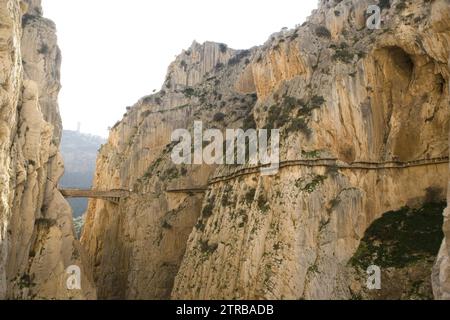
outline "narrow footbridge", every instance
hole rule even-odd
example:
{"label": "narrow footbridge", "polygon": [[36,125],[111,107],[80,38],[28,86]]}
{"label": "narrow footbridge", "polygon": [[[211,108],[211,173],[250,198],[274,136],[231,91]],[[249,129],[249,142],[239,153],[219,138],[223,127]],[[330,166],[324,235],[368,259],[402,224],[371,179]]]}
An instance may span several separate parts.
{"label": "narrow footbridge", "polygon": [[[280,169],[293,166],[318,167],[327,167],[344,170],[381,170],[404,169],[414,167],[444,165],[448,165],[449,161],[449,157],[437,157],[439,158],[423,159],[404,162],[396,161],[374,162],[361,162],[345,163],[335,158],[305,159],[281,161],[279,165]],[[257,173],[266,166],[261,165],[257,166],[245,166],[226,172],[220,172],[209,180],[207,185],[201,186],[180,186],[170,187],[165,190],[166,193],[185,194],[202,194],[206,193],[209,187],[215,184],[232,180],[240,177]],[[127,198],[134,190],[116,189],[107,191],[84,189],[60,189],[61,194],[67,198],[87,198],[100,199],[118,204],[122,198]]]}
{"label": "narrow footbridge", "polygon": [[86,189],[60,189],[61,194],[66,198],[86,198],[99,199],[111,202],[117,204],[119,203],[121,199],[126,197],[130,195],[131,191],[127,190],[119,189],[115,189],[107,191],[96,190]]}

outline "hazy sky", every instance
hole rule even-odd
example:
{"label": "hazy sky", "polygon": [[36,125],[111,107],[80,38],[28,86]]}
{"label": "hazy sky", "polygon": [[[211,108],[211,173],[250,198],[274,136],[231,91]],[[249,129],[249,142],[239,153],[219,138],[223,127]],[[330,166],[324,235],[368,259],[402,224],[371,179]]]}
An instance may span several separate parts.
{"label": "hazy sky", "polygon": [[226,43],[232,48],[245,49],[264,43],[270,35],[284,27],[291,28],[304,21],[317,6],[318,0],[222,0],[125,0],[43,0],[44,15],[57,24],[59,44],[63,55],[62,72],[62,89],[59,100],[64,129],[75,130],[79,121],[83,132],[104,136],[108,135],[107,128],[122,118],[127,106],[131,106],[143,96],[151,94],[154,88],[160,90],[168,66],[183,49],[189,47],[193,40],[203,42],[207,40]]}

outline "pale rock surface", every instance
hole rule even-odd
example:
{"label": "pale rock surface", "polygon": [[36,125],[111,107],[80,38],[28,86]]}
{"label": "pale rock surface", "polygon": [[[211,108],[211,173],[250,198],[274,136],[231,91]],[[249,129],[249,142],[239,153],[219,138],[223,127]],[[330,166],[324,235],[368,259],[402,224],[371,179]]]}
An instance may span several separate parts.
{"label": "pale rock surface", "polygon": [[[0,239],[0,298],[15,299],[92,299],[96,297],[96,292],[91,279],[89,269],[84,266],[83,250],[74,236],[71,208],[57,189],[58,182],[64,171],[62,156],[58,152],[61,133],[61,122],[57,100],[60,84],[60,69],[61,55],[57,44],[55,24],[42,17],[41,0],[22,1],[12,0],[0,0],[0,60],[2,83],[0,94],[1,100],[1,130],[0,170],[1,174]],[[67,268],[74,264],[82,269],[81,290],[68,290],[66,282],[69,276],[66,272]]]}
{"label": "pale rock surface", "polygon": [[[450,210],[448,207],[444,213],[444,230],[445,238],[443,242],[439,253],[437,262],[433,271],[433,287],[435,299],[450,300],[450,218]],[[448,31],[450,28],[450,1],[436,1],[431,11],[432,19],[432,25],[434,29],[438,34],[440,38],[447,42],[447,46],[450,42]],[[450,54],[447,50],[447,67],[450,71]],[[447,203],[450,203],[450,179],[449,177],[448,194]],[[447,105],[450,109],[450,97],[447,96]],[[448,80],[446,83],[447,88],[450,92],[450,84]],[[444,51],[442,54],[443,58],[446,57]]]}
{"label": "pale rock surface", "polygon": [[[365,26],[367,1],[346,0],[342,1],[324,1],[303,26],[275,34],[262,46],[248,51],[236,51],[215,43],[194,44],[171,64],[165,84],[160,93],[140,99],[111,130],[109,140],[98,156],[95,188],[133,190],[132,194],[118,205],[100,200],[90,201],[82,242],[87,251],[100,298],[153,299],[350,299],[353,294],[354,271],[349,263],[368,227],[384,213],[405,206],[418,207],[424,203],[429,187],[439,191],[442,199],[447,191],[448,163],[412,167],[374,170],[298,166],[283,167],[277,176],[261,176],[259,171],[243,176],[233,176],[209,185],[205,195],[187,191],[179,193],[166,191],[205,186],[212,177],[231,174],[239,168],[227,166],[189,165],[175,166],[169,158],[174,144],[169,140],[174,129],[191,128],[195,120],[202,120],[205,128],[257,127],[281,128],[281,161],[335,157],[341,165],[358,161],[366,162],[409,161],[446,157],[449,153],[449,70],[448,65],[450,30],[448,26],[449,1],[416,2],[392,1],[391,8],[382,10],[383,26],[382,30],[368,30]],[[439,278],[444,284],[448,262],[444,244],[441,253],[441,271]]]}
{"label": "pale rock surface", "polygon": [[[174,279],[184,253],[188,237],[197,221],[202,204],[203,195],[168,194],[164,192],[167,188],[181,188],[194,185],[204,186],[215,168],[200,166],[195,167],[187,166],[177,168],[171,165],[170,151],[173,146],[170,141],[174,129],[192,127],[192,118],[211,119],[220,110],[229,109],[230,122],[239,121],[246,113],[249,105],[253,107],[255,100],[253,95],[235,93],[230,90],[235,84],[246,61],[244,57],[227,69],[229,59],[239,54],[250,57],[250,52],[236,52],[223,45],[212,43],[198,44],[194,42],[189,49],[183,52],[169,68],[164,88],[156,95],[143,98],[134,106],[129,108],[123,120],[112,129],[108,142],[101,150],[98,160],[94,188],[105,189],[133,189],[134,193],[119,205],[99,200],[91,200],[81,240],[90,257],[100,298],[151,298],[156,299],[169,298]],[[213,94],[217,81],[222,83]],[[204,104],[207,100],[209,107]]]}

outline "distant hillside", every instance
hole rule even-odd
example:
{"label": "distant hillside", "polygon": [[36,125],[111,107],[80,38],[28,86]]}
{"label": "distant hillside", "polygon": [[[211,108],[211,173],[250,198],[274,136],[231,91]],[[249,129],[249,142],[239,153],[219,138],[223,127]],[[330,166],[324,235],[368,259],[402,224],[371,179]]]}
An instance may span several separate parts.
{"label": "distant hillside", "polygon": [[[90,188],[95,170],[97,153],[101,145],[107,141],[104,138],[96,136],[80,133],[76,131],[71,131],[65,130],[63,132],[61,146],[61,151],[64,158],[65,169],[65,173],[60,182],[60,186],[64,188]],[[74,211],[74,217],[79,217],[86,211],[87,205],[87,199],[70,199],[69,201]]]}

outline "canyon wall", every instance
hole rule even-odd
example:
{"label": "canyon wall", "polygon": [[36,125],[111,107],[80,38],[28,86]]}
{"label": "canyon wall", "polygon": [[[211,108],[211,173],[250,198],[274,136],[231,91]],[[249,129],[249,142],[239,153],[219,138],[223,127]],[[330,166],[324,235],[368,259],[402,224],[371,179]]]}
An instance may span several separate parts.
{"label": "canyon wall", "polygon": [[[369,227],[387,212],[407,207],[419,209],[429,201],[443,201],[448,187],[449,77],[448,61],[450,38],[449,19],[450,5],[448,0],[409,2],[398,0],[383,2],[381,29],[366,28],[368,1],[320,1],[319,7],[303,25],[273,34],[264,45],[247,50],[232,50],[225,45],[208,42],[202,45],[195,43],[172,63],[162,90],[137,102],[111,130],[108,143],[100,150],[94,186],[99,189],[124,189],[132,192],[118,204],[101,200],[91,200],[81,241],[87,251],[100,298],[117,299],[349,299],[359,295],[365,282],[358,283],[356,270],[350,263]],[[279,128],[281,132],[281,166],[277,175],[266,176],[249,164],[241,166],[207,165],[175,165],[170,157],[175,144],[170,141],[173,130],[180,128],[191,129],[195,120],[203,121],[203,128]],[[442,269],[446,267],[445,243],[441,252]],[[431,266],[426,281],[431,288]]]}
{"label": "canyon wall", "polygon": [[[441,299],[450,300],[450,208],[447,208],[444,213],[444,226],[443,228],[445,237],[440,250],[438,258],[433,271],[433,284],[434,294],[437,299]],[[446,3],[441,3],[442,10],[436,10],[435,14],[440,17],[440,23],[436,24],[436,29],[442,31],[450,29],[450,13],[448,9],[448,2]],[[450,204],[450,176],[449,178],[447,204]],[[450,71],[450,54],[448,60],[448,68]],[[447,90],[450,90],[450,82],[447,82]],[[448,108],[450,108],[450,96],[448,97]],[[447,10],[442,8],[447,4]],[[446,43],[449,43],[448,39]]]}
{"label": "canyon wall", "polygon": [[[194,118],[211,120],[219,110],[230,115],[230,122],[237,121],[236,126],[255,103],[255,96],[251,94],[241,94],[234,91],[234,86],[247,59],[251,55],[250,51],[234,51],[223,45],[208,42],[202,45],[194,42],[189,50],[183,52],[171,66],[163,89],[157,94],[143,98],[135,105],[129,108],[122,121],[112,128],[108,143],[103,146],[98,157],[94,188],[106,190],[117,189],[133,190],[129,198],[123,199],[119,205],[101,200],[91,200],[81,241],[88,252],[100,298],[169,298],[173,282],[183,256],[188,237],[196,223],[202,207],[203,195],[196,193],[190,195],[164,192],[165,190],[205,185],[214,168],[205,166],[174,166],[169,158],[173,145],[170,140],[174,129],[192,127]],[[243,57],[229,67],[229,60],[237,56]],[[224,124],[216,123],[218,127]]]}
{"label": "canyon wall", "polygon": [[[90,279],[89,272],[83,265],[83,251],[79,243],[75,240],[71,208],[57,189],[57,184],[64,171],[63,162],[59,150],[62,128],[57,99],[60,88],[60,72],[61,54],[57,44],[55,24],[51,21],[42,17],[41,0],[18,1],[14,0],[0,0],[0,54],[1,80],[0,160],[1,192],[0,225],[0,298],[13,299],[77,299],[96,298],[96,293]],[[69,276],[66,272],[67,268],[75,265],[81,268],[81,290],[69,290],[66,282]]]}

